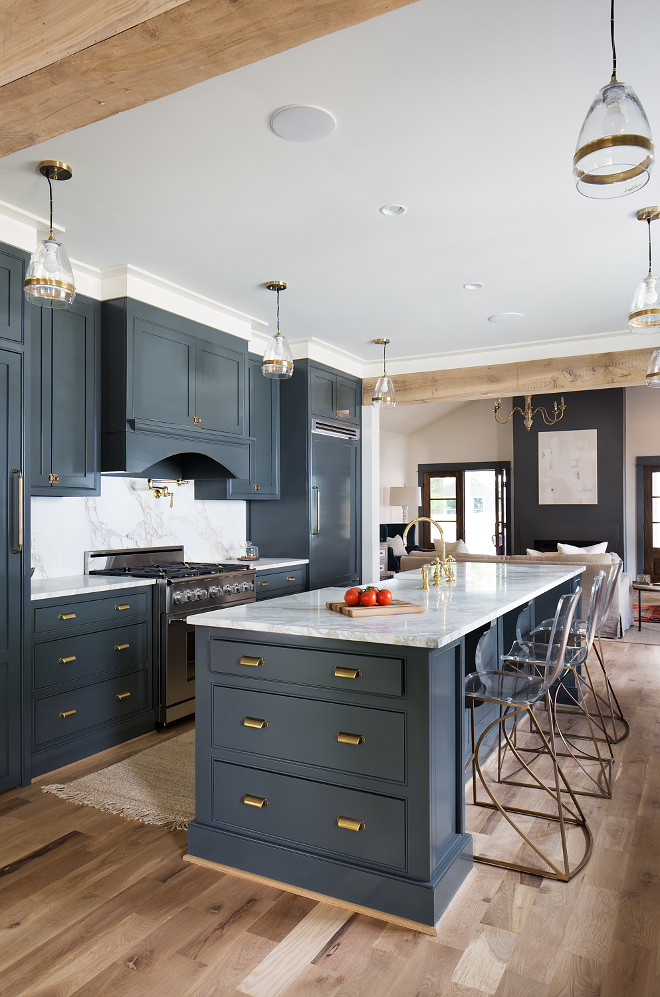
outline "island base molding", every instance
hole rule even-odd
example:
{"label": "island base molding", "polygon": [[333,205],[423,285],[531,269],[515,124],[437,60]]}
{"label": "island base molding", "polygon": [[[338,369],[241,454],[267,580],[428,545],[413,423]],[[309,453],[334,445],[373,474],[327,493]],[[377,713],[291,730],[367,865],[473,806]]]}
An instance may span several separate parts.
{"label": "island base molding", "polygon": [[[300,852],[293,853],[266,842],[250,841],[248,870],[239,866],[246,842],[240,837],[192,822],[188,827],[189,851],[184,857],[185,861],[327,904],[386,921],[413,930],[437,936],[437,923],[472,868],[472,838],[468,833],[457,836],[446,854],[433,882],[420,883],[333,863],[325,859]],[[264,873],[274,864],[292,879],[305,880],[310,887],[273,878]],[[220,844],[225,858],[238,864],[227,864],[194,855],[194,851],[217,852]],[[324,892],[331,885],[333,896]],[[394,907],[399,913],[383,908]]]}

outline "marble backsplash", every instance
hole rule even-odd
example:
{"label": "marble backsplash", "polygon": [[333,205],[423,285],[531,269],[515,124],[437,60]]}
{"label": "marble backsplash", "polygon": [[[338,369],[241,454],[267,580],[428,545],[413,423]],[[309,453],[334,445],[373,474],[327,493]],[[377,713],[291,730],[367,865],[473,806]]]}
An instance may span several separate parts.
{"label": "marble backsplash", "polygon": [[246,504],[242,501],[194,501],[194,483],[178,487],[174,484],[173,508],[169,504],[169,498],[156,498],[144,479],[102,476],[101,496],[88,498],[40,497],[31,499],[31,561],[35,578],[52,578],[83,573],[84,550],[183,544],[187,560],[221,560],[238,556],[246,537]]}

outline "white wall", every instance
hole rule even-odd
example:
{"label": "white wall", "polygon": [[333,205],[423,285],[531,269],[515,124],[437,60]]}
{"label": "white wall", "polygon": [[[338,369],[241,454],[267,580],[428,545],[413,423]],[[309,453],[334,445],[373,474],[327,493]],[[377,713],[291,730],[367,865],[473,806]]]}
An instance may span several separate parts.
{"label": "white wall", "polygon": [[660,456],[660,390],[641,386],[626,389],[626,427],[625,431],[626,447],[625,472],[626,520],[625,526],[626,546],[626,568],[632,575],[643,571],[643,564],[637,565],[636,556],[636,473],[635,462],[637,457],[646,456]]}
{"label": "white wall", "polygon": [[[379,491],[380,519],[381,523],[402,521],[402,510],[400,506],[389,507],[389,488],[407,484],[412,486],[417,484],[417,467],[412,472],[408,470],[407,451],[410,441],[410,437],[404,434],[385,430],[381,427],[380,432],[380,487]],[[414,518],[417,513],[417,509],[409,509],[409,518]]]}
{"label": "white wall", "polygon": [[[480,461],[496,461],[513,460],[512,424],[501,426],[494,420],[492,400],[475,400],[453,410],[437,421],[419,430],[409,438],[406,455],[408,476],[414,475],[412,483],[417,483],[417,468],[419,464]],[[508,407],[505,401],[502,408],[506,411]]]}

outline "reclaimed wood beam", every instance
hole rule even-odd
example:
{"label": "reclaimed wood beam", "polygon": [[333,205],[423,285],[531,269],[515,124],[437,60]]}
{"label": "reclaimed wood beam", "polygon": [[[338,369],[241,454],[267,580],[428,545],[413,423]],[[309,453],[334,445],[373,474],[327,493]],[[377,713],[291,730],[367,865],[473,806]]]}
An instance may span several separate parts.
{"label": "reclaimed wood beam", "polygon": [[[394,384],[397,404],[434,403],[450,400],[505,397],[553,392],[563,393],[594,388],[624,387],[645,384],[645,375],[653,348],[561,358],[554,358],[408,374],[390,375]],[[370,404],[376,378],[363,380],[363,404]]]}
{"label": "reclaimed wood beam", "polygon": [[0,87],[0,157],[161,97],[411,3],[417,0],[203,0],[89,0],[84,4],[77,0],[49,4],[32,0],[3,0],[0,11],[1,64]]}

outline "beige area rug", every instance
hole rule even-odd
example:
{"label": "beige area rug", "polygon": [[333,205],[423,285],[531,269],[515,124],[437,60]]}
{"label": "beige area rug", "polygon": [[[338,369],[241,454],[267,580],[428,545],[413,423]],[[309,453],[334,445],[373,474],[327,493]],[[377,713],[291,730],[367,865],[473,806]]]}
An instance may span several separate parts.
{"label": "beige area rug", "polygon": [[641,630],[638,630],[637,621],[626,631],[621,640],[626,643],[634,643],[652,645],[660,645],[660,623],[651,623],[643,621]]}
{"label": "beige area rug", "polygon": [[66,784],[44,785],[42,789],[72,803],[89,806],[148,824],[154,824],[185,830],[195,814],[194,761],[194,731],[189,731],[106,768]]}

